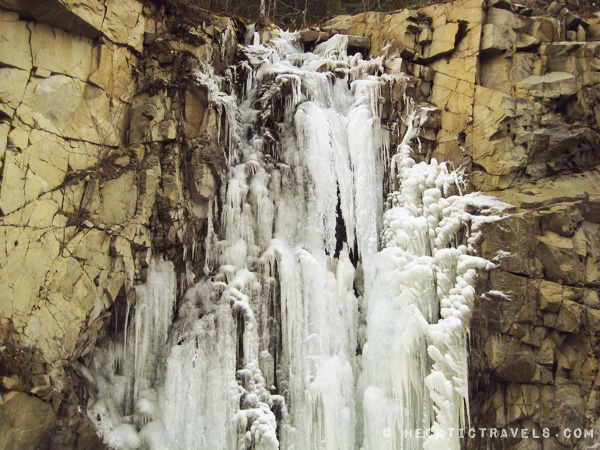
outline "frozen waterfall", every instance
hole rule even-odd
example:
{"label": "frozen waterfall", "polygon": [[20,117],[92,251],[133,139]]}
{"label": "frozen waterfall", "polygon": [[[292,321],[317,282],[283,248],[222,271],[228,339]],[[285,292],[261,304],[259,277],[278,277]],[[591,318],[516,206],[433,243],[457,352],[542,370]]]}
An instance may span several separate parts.
{"label": "frozen waterfall", "polygon": [[382,75],[382,59],[364,61],[360,55],[346,55],[347,37],[337,35],[307,54],[294,45],[295,35],[283,33],[266,45],[255,44],[244,47],[245,60],[229,73],[245,83],[239,94],[220,92],[219,81],[206,67],[197,80],[208,87],[212,104],[226,115],[227,129],[221,131],[228,150],[228,179],[210,210],[204,276],[178,300],[174,266],[157,257],[150,266],[147,282],[136,288],[137,303],[119,338],[97,347],[91,367],[83,372],[94,389],[87,412],[105,441],[115,449],[211,449],[361,450],[460,448],[457,430],[468,422],[467,341],[476,274],[492,264],[473,255],[479,224],[502,215],[502,204],[478,194],[462,195],[462,176],[444,163],[414,161],[411,148],[418,144],[415,131],[429,112],[406,97],[401,101],[404,136],[400,145],[391,149],[390,127],[380,119],[381,87],[403,81],[404,74]]}

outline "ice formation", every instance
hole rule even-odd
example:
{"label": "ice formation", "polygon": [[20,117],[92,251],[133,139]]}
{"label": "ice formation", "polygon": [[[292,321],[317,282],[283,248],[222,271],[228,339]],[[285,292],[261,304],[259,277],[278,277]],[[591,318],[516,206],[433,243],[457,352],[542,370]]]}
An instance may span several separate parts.
{"label": "ice formation", "polygon": [[[239,97],[221,92],[217,79],[208,68],[198,74],[198,82],[207,85],[212,104],[226,119],[220,134],[228,155],[228,180],[220,191],[221,201],[211,204],[203,277],[176,302],[176,281],[172,263],[157,259],[151,264],[146,284],[137,288],[137,302],[119,341],[107,341],[96,350],[91,371],[83,370],[95,391],[87,411],[107,444],[118,449],[214,449],[361,450],[459,448],[458,434],[449,432],[468,421],[467,342],[476,273],[493,265],[474,255],[473,244],[480,224],[503,213],[502,204],[479,194],[462,195],[462,175],[435,160],[417,163],[411,156],[417,129],[430,110],[404,98],[404,139],[398,148],[390,149],[390,132],[380,119],[380,91],[384,83],[397,83],[403,75],[382,75],[381,59],[365,61],[360,55],[347,55],[347,37],[335,36],[306,54],[294,46],[294,35],[284,34],[261,46],[255,36],[243,51],[246,57],[235,70],[246,82]],[[384,173],[388,169],[397,189],[385,198]],[[195,260],[187,249],[188,265]],[[430,430],[424,438],[416,430]]]}

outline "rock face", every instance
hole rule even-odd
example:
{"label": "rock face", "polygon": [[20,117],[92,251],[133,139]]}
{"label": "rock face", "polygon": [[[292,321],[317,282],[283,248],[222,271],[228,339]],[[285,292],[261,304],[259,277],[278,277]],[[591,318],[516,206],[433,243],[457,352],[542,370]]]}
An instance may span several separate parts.
{"label": "rock face", "polygon": [[520,449],[590,449],[596,438],[562,434],[568,428],[600,432],[600,385],[598,352],[600,304],[598,300],[599,227],[600,151],[599,66],[598,18],[586,22],[564,10],[556,17],[532,17],[532,11],[505,1],[461,0],[393,14],[369,13],[356,16],[340,16],[324,24],[320,31],[370,36],[372,56],[386,56],[385,67],[393,71],[400,56],[402,67],[415,77],[420,100],[439,109],[439,127],[433,138],[435,151],[421,155],[451,161],[468,172],[473,188],[490,193],[515,206],[514,214],[500,222],[484,227],[480,254],[498,264],[488,280],[482,280],[482,288],[492,291],[479,299],[472,323],[471,364],[471,418],[474,427],[536,430],[538,437],[547,428],[548,438],[467,439],[465,448]]}
{"label": "rock face", "polygon": [[0,448],[18,450],[24,448],[37,448],[40,444],[46,434],[53,426],[56,418],[51,405],[37,398],[21,392],[14,391],[4,396],[3,401],[0,407]]}
{"label": "rock face", "polygon": [[[135,0],[0,0],[0,291],[0,346],[3,365],[0,375],[0,449],[102,449],[85,414],[77,405],[85,402],[78,364],[86,364],[98,338],[122,322],[127,303],[135,302],[133,286],[144,281],[151,256],[159,252],[175,262],[179,272],[185,274],[184,255],[202,261],[201,238],[206,232],[210,200],[220,186],[226,165],[226,133],[220,132],[222,112],[195,74],[202,63],[220,70],[234,61],[237,23],[230,19],[212,18],[213,23],[193,25],[168,19],[161,9]],[[318,29],[305,30],[299,39],[309,48],[337,33],[348,34],[351,50],[384,57],[385,71],[405,71],[413,77],[413,96],[429,106],[430,115],[421,119],[419,158],[449,160],[465,169],[474,189],[490,193],[515,206],[513,215],[484,229],[479,251],[499,266],[480,287],[491,292],[479,299],[473,321],[471,355],[471,415],[475,427],[550,429],[549,438],[491,440],[490,449],[585,449],[595,441],[561,434],[564,429],[592,429],[599,435],[600,388],[599,365],[600,301],[598,296],[600,249],[600,91],[600,19],[585,21],[559,8],[555,17],[533,17],[530,11],[506,1],[461,0],[410,10],[336,17]],[[399,123],[397,106],[402,100],[401,86],[382,93],[382,118]],[[478,438],[465,441],[465,448],[481,448],[488,443]]]}
{"label": "rock face", "polygon": [[[0,163],[2,170],[0,193],[0,347],[3,353],[0,369],[0,425],[13,431],[1,431],[0,448],[36,449],[42,441],[43,448],[103,448],[79,403],[83,403],[77,360],[84,364],[112,317],[125,315],[126,304],[136,302],[132,287],[144,281],[150,257],[158,251],[182,266],[184,250],[196,248],[195,242],[207,225],[208,203],[219,186],[225,163],[224,146],[218,134],[219,111],[210,103],[205,87],[196,82],[195,72],[200,63],[221,68],[230,64],[236,46],[232,20],[216,18],[213,24],[181,25],[175,31],[163,11],[134,0],[76,2],[61,0],[0,1]],[[7,350],[24,351],[34,366],[24,372]],[[200,250],[193,255],[202,259]]]}

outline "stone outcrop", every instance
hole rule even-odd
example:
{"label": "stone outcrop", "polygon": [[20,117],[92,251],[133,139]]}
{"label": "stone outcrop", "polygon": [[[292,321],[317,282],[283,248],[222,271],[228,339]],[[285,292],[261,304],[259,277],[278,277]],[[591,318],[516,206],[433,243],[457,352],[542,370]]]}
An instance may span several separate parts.
{"label": "stone outcrop", "polygon": [[394,68],[394,59],[400,57],[407,72],[417,77],[421,93],[420,99],[440,108],[440,128],[436,136],[437,148],[433,156],[466,167],[476,190],[504,189],[519,181],[538,179],[563,172],[581,171],[600,163],[596,149],[599,142],[598,128],[600,112],[596,103],[599,67],[596,61],[598,57],[597,22],[586,22],[572,15],[556,17],[530,17],[531,11],[512,8],[509,2],[497,2],[488,8],[483,0],[460,0],[452,3],[433,5],[416,10],[407,10],[394,14],[372,12],[354,16],[339,16],[326,23],[321,29],[325,32],[370,36],[371,40],[371,56],[385,56],[388,69]]}
{"label": "stone outcrop", "polygon": [[[598,359],[600,303],[598,299],[600,224],[597,212],[599,207],[600,172],[595,168],[579,174],[561,175],[552,179],[545,178],[499,192],[502,198],[518,207],[514,215],[484,229],[485,240],[481,243],[482,254],[499,265],[499,269],[491,273],[489,284],[494,290],[480,299],[474,321],[474,351],[472,358],[473,395],[479,424],[485,426],[524,428],[549,429],[552,435],[544,444],[556,448],[587,448],[594,440],[569,438],[562,434],[565,429],[599,430],[598,415],[599,390]],[[532,448],[541,448],[542,442],[536,442]]]}
{"label": "stone outcrop", "polygon": [[21,392],[13,391],[4,396],[2,407],[0,410],[0,447],[3,449],[19,450],[23,448],[37,448],[40,444],[46,434],[52,427],[55,421],[55,415],[51,405],[33,396]]}
{"label": "stone outcrop", "polygon": [[[551,435],[544,439],[467,439],[465,448],[522,449],[588,449],[600,433],[600,389],[598,344],[600,235],[599,212],[600,174],[600,118],[598,81],[600,77],[598,19],[583,20],[559,5],[553,16],[535,17],[529,9],[504,1],[459,0],[450,4],[439,4],[391,14],[375,13],[337,17],[312,31],[368,36],[371,40],[371,56],[384,56],[385,69],[392,72],[398,65],[414,77],[418,100],[438,111],[438,126],[429,132],[433,153],[424,152],[420,157],[448,160],[464,168],[474,189],[485,191],[515,206],[514,213],[497,223],[485,225],[479,252],[498,265],[487,280],[481,280],[481,290],[490,292],[478,300],[472,324],[471,363],[471,423],[476,427],[536,430],[538,437],[546,427]],[[567,429],[594,430],[595,439],[561,434]]]}
{"label": "stone outcrop", "polygon": [[[196,79],[199,63],[218,68],[231,64],[236,44],[233,20],[216,18],[213,22],[194,26],[167,21],[163,10],[134,0],[81,2],[63,0],[0,1],[0,161],[2,172],[0,191],[0,286],[0,346],[2,353],[0,396],[0,426],[11,429],[1,431],[0,448],[47,448],[103,448],[85,414],[82,387],[77,374],[79,361],[85,364],[108,323],[125,314],[127,302],[135,303],[134,285],[144,282],[150,258],[160,252],[183,267],[185,253],[201,259],[201,246],[194,252],[208,220],[208,203],[220,185],[225,165],[224,137],[218,135],[221,110],[209,98],[206,85]],[[28,370],[19,370],[18,359],[9,359],[11,349],[26,354],[35,364]]]}

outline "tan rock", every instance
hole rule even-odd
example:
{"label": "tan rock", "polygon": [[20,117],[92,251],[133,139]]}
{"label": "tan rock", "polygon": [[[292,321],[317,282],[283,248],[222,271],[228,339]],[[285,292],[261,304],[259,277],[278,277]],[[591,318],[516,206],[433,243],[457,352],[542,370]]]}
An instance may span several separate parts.
{"label": "tan rock", "polygon": [[115,159],[114,164],[116,166],[120,168],[122,168],[127,167],[130,163],[131,161],[129,157],[129,156],[124,155],[126,156],[122,156]]}
{"label": "tan rock", "polygon": [[532,417],[539,408],[540,400],[540,387],[533,385],[529,385],[509,384],[507,390],[506,394],[508,410],[508,420],[510,424],[520,419]]}
{"label": "tan rock", "polygon": [[483,87],[502,92],[506,94],[510,94],[511,86],[510,80],[511,76],[512,63],[511,59],[506,57],[502,53],[493,54],[491,53],[481,58],[481,83]]}
{"label": "tan rock", "polygon": [[534,75],[541,71],[541,64],[537,55],[533,53],[523,52],[517,52],[512,57],[512,67],[511,80],[513,83],[522,81],[532,75]]}
{"label": "tan rock", "polygon": [[528,50],[534,48],[539,44],[539,41],[534,37],[524,33],[516,33],[516,39],[515,48],[518,50]]}
{"label": "tan rock", "polygon": [[84,140],[101,145],[114,145],[121,141],[124,128],[123,123],[126,113],[126,107],[118,102],[114,102],[100,89],[73,78],[62,75],[55,75],[45,79],[35,78],[28,84],[23,101],[17,112],[18,117],[26,124],[67,138]]}
{"label": "tan rock", "polygon": [[571,202],[585,202],[587,197],[584,192],[590,192],[600,189],[600,173],[595,169],[590,169],[574,176],[568,175],[561,175],[548,179],[541,179],[534,183],[522,183],[516,190],[508,190],[500,194],[502,200],[524,209],[532,209],[550,206],[558,203]]}
{"label": "tan rock", "polygon": [[4,178],[0,192],[0,206],[5,213],[10,213],[60,185],[64,180],[68,166],[68,149],[63,147],[64,142],[51,134],[36,130],[33,130],[29,136],[29,145],[21,151],[8,151],[6,156]]}
{"label": "tan rock", "polygon": [[[545,65],[545,72],[565,72],[573,74],[577,76],[580,82],[593,83],[590,69],[595,67],[593,62],[598,55],[598,51],[599,43],[581,43],[559,42],[545,44],[540,46],[539,51],[541,58]],[[585,74],[586,80],[582,80]]]}
{"label": "tan rock", "polygon": [[213,172],[210,165],[201,163],[193,166],[191,175],[192,184],[191,189],[193,204],[193,213],[199,218],[206,219],[208,216],[208,203],[213,197],[220,184]]}
{"label": "tan rock", "polygon": [[581,301],[582,304],[587,308],[598,310],[600,310],[600,298],[597,291],[590,289],[584,289]]}
{"label": "tan rock", "polygon": [[600,17],[595,17],[588,19],[588,20],[590,24],[586,33],[587,39],[590,40],[596,41],[600,40]]}
{"label": "tan rock", "polygon": [[135,92],[135,81],[134,68],[138,63],[138,59],[129,49],[119,46],[112,45],[108,42],[94,48],[95,55],[92,66],[89,82],[101,88],[112,97],[117,98],[123,101],[130,102]]}
{"label": "tan rock", "polygon": [[368,54],[369,48],[370,50],[371,42],[370,37],[366,36],[362,36],[348,35],[348,48],[353,48],[359,51],[364,55]]}
{"label": "tan rock", "polygon": [[132,128],[130,136],[130,144],[146,143],[173,139],[174,123],[169,112],[171,104],[170,98],[166,98],[165,92],[162,92],[151,97],[145,94],[136,97],[133,101],[133,116],[131,120]]}
{"label": "tan rock", "polygon": [[535,355],[533,349],[528,345],[523,343],[513,338],[508,345],[506,354],[504,359],[493,372],[495,377],[501,380],[511,382],[528,382],[533,380],[538,370],[535,361]]}
{"label": "tan rock", "polygon": [[[539,415],[537,421],[540,427],[556,427],[559,429],[582,427],[582,422],[583,416],[581,392],[579,386],[572,385],[554,386],[545,386],[541,388],[540,407]],[[560,448],[557,444],[554,448]],[[546,446],[546,442],[544,442],[544,447]]]}
{"label": "tan rock", "polygon": [[[530,345],[533,347],[541,347],[544,336],[546,332],[544,327],[539,327],[524,325],[520,325],[514,324],[513,326],[515,329],[515,334],[510,334],[519,338],[522,342]],[[517,322],[522,319],[517,315]],[[532,302],[526,302],[532,304]]]}
{"label": "tan rock", "polygon": [[14,127],[9,132],[7,142],[7,146],[14,150],[23,151],[29,146],[29,138],[31,133],[31,129],[27,125],[20,123],[17,118],[11,125],[14,123]]}
{"label": "tan rock", "polygon": [[[18,12],[6,10],[0,10],[0,22],[16,22],[20,21]],[[4,2],[0,4],[4,7],[9,7],[10,9],[10,5],[4,4]]]}
{"label": "tan rock", "polygon": [[530,30],[529,29],[529,34],[541,42],[548,42],[561,40],[560,34],[561,28],[559,20],[554,18],[540,17],[536,17],[536,18]]}
{"label": "tan rock", "polygon": [[574,95],[577,91],[577,82],[574,75],[564,72],[552,72],[541,76],[533,75],[517,83],[517,92],[521,95],[530,95],[534,97],[549,98],[553,99],[563,96],[569,96]]}
{"label": "tan rock", "polygon": [[460,25],[456,22],[451,22],[439,27],[434,28],[431,45],[425,52],[424,57],[429,60],[435,59],[445,55],[449,54],[454,50],[456,37]]}
{"label": "tan rock", "polygon": [[49,70],[43,68],[37,67],[36,67],[33,73],[34,76],[41,78],[47,78],[51,76],[52,74],[53,73]]}
{"label": "tan rock", "polygon": [[557,313],[559,312],[563,299],[564,286],[559,284],[546,281],[541,281],[539,289],[540,310],[544,312]]}
{"label": "tan rock", "polygon": [[120,295],[125,295],[124,287],[127,276],[124,272],[111,272],[108,283],[106,284],[105,289],[113,303],[117,298]]}
{"label": "tan rock", "polygon": [[[72,355],[77,349],[77,344],[80,333],[85,330],[87,321],[96,319],[105,307],[101,297],[102,291],[95,284],[89,273],[91,259],[81,263],[73,258],[58,258],[52,267],[48,276],[49,304],[42,309],[41,314],[32,317],[25,330],[29,337],[36,340],[39,345],[52,355]],[[55,321],[51,321],[40,330],[34,329],[38,317],[46,314],[46,310],[55,317],[59,308],[61,310]],[[55,342],[51,342],[52,335],[62,337]],[[102,280],[95,272],[91,273],[101,284]],[[97,250],[91,254],[103,255],[99,249],[89,249]],[[61,324],[62,320],[69,320],[68,324]],[[82,241],[88,243],[89,238]]]}
{"label": "tan rock", "polygon": [[130,170],[118,178],[108,181],[101,190],[101,204],[98,213],[98,220],[103,223],[110,225],[123,224],[134,217],[136,211],[137,191],[136,173]]}
{"label": "tan rock", "polygon": [[433,39],[433,33],[429,27],[427,27],[422,29],[420,33],[419,32],[418,40],[417,40],[420,45],[426,45],[431,43]]}
{"label": "tan rock", "polygon": [[473,134],[473,162],[482,167],[488,174],[501,176],[507,175],[524,167],[528,160],[528,150],[522,145],[516,145],[511,136],[507,133],[511,118],[514,114],[515,104],[509,96],[498,91],[494,91],[478,86],[475,94]]}
{"label": "tan rock", "polygon": [[139,250],[142,249],[148,249],[152,247],[152,235],[151,230],[147,227],[140,224],[135,224],[135,223],[126,227],[120,235],[129,241],[133,249]]}
{"label": "tan rock", "polygon": [[507,409],[505,403],[505,394],[499,389],[492,394],[491,400],[491,405],[493,413],[492,417],[496,425],[501,428],[507,425],[507,420],[506,413]]}
{"label": "tan rock", "polygon": [[47,194],[41,198],[23,208],[23,217],[22,224],[29,227],[40,228],[48,228],[55,227],[57,223],[56,218],[58,216],[65,218],[65,217],[59,214],[60,208],[60,203],[51,198]]}
{"label": "tan rock", "polygon": [[7,123],[0,123],[0,161],[2,162],[0,165],[0,170],[2,170],[6,149],[8,139],[8,135],[10,130],[10,125]]}
{"label": "tan rock", "polygon": [[573,235],[583,220],[583,216],[580,209],[571,204],[564,204],[549,208],[548,212],[543,213],[541,220],[542,231],[548,230],[565,237],[569,237]]}
{"label": "tan rock", "polygon": [[23,98],[25,90],[30,74],[28,71],[11,68],[0,68],[0,110],[10,117],[12,117]]}
{"label": "tan rock", "polygon": [[[515,214],[499,221],[495,224],[491,225],[492,229],[485,228],[485,238],[481,245],[481,251],[483,256],[495,262],[500,263],[502,269],[515,274],[523,274],[533,278],[541,278],[542,274],[540,264],[528,255],[533,251],[533,244],[528,238],[536,232],[531,223],[521,214]],[[511,284],[516,283],[511,280]],[[519,292],[516,288],[514,292]]]}
{"label": "tan rock", "polygon": [[564,369],[569,370],[574,368],[580,356],[578,350],[574,347],[570,345],[564,344],[560,349],[557,363],[559,368],[560,367]]}
{"label": "tan rock", "polygon": [[[3,175],[3,181],[0,192],[0,207],[4,213],[8,214],[20,208],[26,204],[25,184],[27,179],[23,164],[18,154],[9,150],[5,157]],[[40,189],[39,186],[31,197],[35,198]],[[33,190],[30,187],[30,192]]]}
{"label": "tan rock", "polygon": [[55,422],[56,417],[51,405],[39,399],[21,392],[12,392],[4,395],[0,403],[0,448],[8,450],[34,450],[39,446],[45,434],[51,429]]}
{"label": "tan rock", "polygon": [[[78,233],[67,243],[66,248],[72,256],[84,264],[83,269],[89,271],[92,266],[97,269],[107,268],[107,264],[110,264],[109,251],[110,253],[110,239],[105,231],[98,229],[89,229]],[[93,278],[97,272],[90,272]]]}
{"label": "tan rock", "polygon": [[[71,358],[77,347],[78,337],[86,322],[86,313],[81,309],[80,304],[91,303],[89,287],[93,286],[93,282],[80,277],[72,293],[77,300],[77,304],[73,304],[60,293],[56,292],[49,292],[46,300],[35,313],[26,317],[26,322],[23,333],[26,344],[38,348],[47,362],[52,363],[58,360]],[[82,289],[82,284],[88,282],[88,287]]]}
{"label": "tan rock", "polygon": [[598,266],[600,262],[600,239],[597,234],[600,230],[600,226],[598,224],[594,224],[587,222],[583,222],[581,228],[574,234],[574,245],[577,255],[581,258],[585,258],[585,265],[586,269],[585,276],[586,283],[593,285],[600,281],[600,271]]}
{"label": "tan rock", "polygon": [[111,255],[119,257],[123,264],[123,271],[126,277],[125,280],[125,288],[127,293],[132,288],[135,277],[135,265],[130,241],[120,236],[116,236],[111,243]]}
{"label": "tan rock", "polygon": [[30,44],[30,32],[27,22],[19,21],[2,21],[0,28],[0,62],[4,65],[11,66],[22,69],[26,71],[31,71],[33,65]]}
{"label": "tan rock", "polygon": [[[462,20],[474,25],[481,24],[484,18],[484,15],[482,10],[485,6],[485,0],[458,0],[450,4],[443,5],[443,9],[448,18],[449,21],[457,21]],[[427,12],[430,7],[426,7],[422,9]]]}
{"label": "tan rock", "polygon": [[57,258],[60,248],[58,237],[51,230],[43,229],[32,229],[25,231],[22,226],[0,227],[1,231],[0,263],[4,269],[0,272],[0,284],[5,287],[0,292],[0,310],[4,311],[5,317],[11,317],[17,328],[23,326],[34,305],[39,302],[39,293],[52,262]]}
{"label": "tan rock", "polygon": [[319,32],[316,30],[312,30],[308,29],[306,30],[301,30],[299,34],[298,39],[301,43],[313,43],[317,41],[319,37]]}
{"label": "tan rock", "polygon": [[[101,2],[84,2],[76,0],[60,0],[61,3],[66,6],[67,9],[85,22],[91,28],[95,29],[97,35],[101,32],[106,12],[105,5],[105,1]],[[56,19],[61,20],[60,16]],[[80,32],[82,30],[76,30]]]}
{"label": "tan rock", "polygon": [[568,300],[564,300],[561,306],[554,328],[569,333],[576,333],[579,329],[581,325],[581,316],[582,310],[581,306],[574,302]]}
{"label": "tan rock", "polygon": [[62,147],[67,149],[68,153],[68,169],[75,172],[87,170],[97,170],[97,168],[102,159],[102,156],[106,154],[107,148],[87,142],[78,140],[71,140],[69,141],[63,140]]}
{"label": "tan rock", "polygon": [[197,45],[186,42],[179,40],[174,41],[169,42],[171,49],[175,52],[189,52],[195,56],[202,61],[209,63],[214,60],[215,56],[215,50],[211,44],[207,43],[203,45]]}
{"label": "tan rock", "polygon": [[505,360],[508,349],[508,342],[507,338],[498,334],[495,334],[490,336],[486,343],[485,348],[485,353],[488,359],[491,368],[494,369],[500,367],[504,360]]}
{"label": "tan rock", "polygon": [[6,390],[18,390],[14,388],[18,388],[21,384],[20,376],[16,375],[11,375],[13,376],[4,376],[0,378],[0,385]]}
{"label": "tan rock", "polygon": [[512,49],[516,42],[516,34],[514,30],[510,28],[493,24],[494,23],[489,23],[483,26],[483,33],[481,45],[481,49],[482,53],[501,52]]}
{"label": "tan rock", "polygon": [[600,311],[588,308],[585,311],[587,315],[588,326],[590,331],[591,332],[595,333],[600,332]]}
{"label": "tan rock", "polygon": [[143,7],[142,2],[125,0],[105,0],[106,6],[106,13],[102,23],[102,31],[114,42],[129,46],[141,53],[143,50],[143,40],[145,28],[144,16],[142,15]]}
{"label": "tan rock", "polygon": [[554,363],[554,346],[551,339],[543,339],[540,349],[536,353],[536,363],[550,365]]}
{"label": "tan rock", "polygon": [[159,127],[159,134],[162,140],[174,140],[177,135],[177,124],[175,120],[171,117],[161,123]]}
{"label": "tan rock", "polygon": [[[148,158],[147,163],[148,167],[145,171],[141,173],[141,179],[139,183],[140,189],[140,194],[137,202],[136,213],[136,221],[140,221],[142,223],[148,223],[154,210],[157,193],[160,189],[160,185],[162,172],[159,159],[154,156]],[[128,237],[122,234],[130,240],[134,240],[132,237]]]}
{"label": "tan rock", "polygon": [[492,24],[499,27],[508,28],[518,31],[524,32],[528,30],[532,19],[519,15],[507,10],[495,8],[490,8],[486,17],[487,23]]}
{"label": "tan rock", "polygon": [[585,277],[585,267],[573,251],[574,248],[572,240],[558,235],[554,233],[549,232],[536,238],[538,242],[536,250],[536,256],[540,261],[549,279],[556,282],[562,282],[566,284],[573,284],[584,281]]}
{"label": "tan rock", "polygon": [[30,393],[34,394],[40,398],[47,400],[51,400],[52,387],[51,378],[47,375],[41,374],[43,375],[33,375],[32,380],[33,387],[30,391]]}
{"label": "tan rock", "polygon": [[59,73],[78,78],[83,81],[86,81],[90,74],[92,63],[92,55],[93,41],[88,38],[75,35],[41,23],[37,23],[31,27],[31,52],[33,56],[33,65],[38,69],[42,68],[50,72]]}

